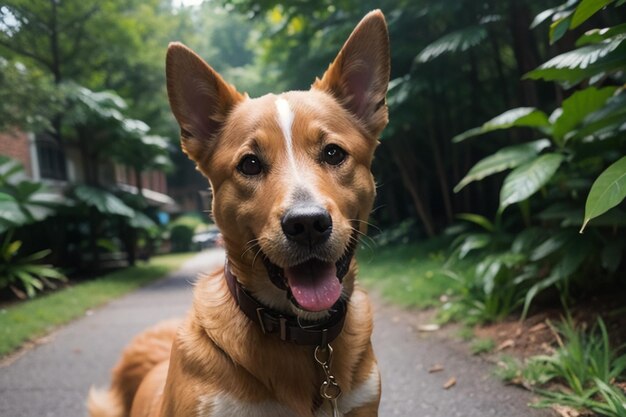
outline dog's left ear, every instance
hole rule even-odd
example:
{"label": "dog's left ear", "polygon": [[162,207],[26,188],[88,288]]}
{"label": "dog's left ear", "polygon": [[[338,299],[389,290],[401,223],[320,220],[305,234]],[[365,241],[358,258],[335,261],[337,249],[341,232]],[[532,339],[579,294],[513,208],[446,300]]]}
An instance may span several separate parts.
{"label": "dog's left ear", "polygon": [[388,122],[388,114],[386,102],[386,95],[390,74],[390,62],[389,41],[387,27],[383,13],[378,9],[367,14],[356,27],[338,54],[321,79],[316,79],[312,87],[332,94],[349,111],[361,121],[366,129],[372,136],[377,138]]}

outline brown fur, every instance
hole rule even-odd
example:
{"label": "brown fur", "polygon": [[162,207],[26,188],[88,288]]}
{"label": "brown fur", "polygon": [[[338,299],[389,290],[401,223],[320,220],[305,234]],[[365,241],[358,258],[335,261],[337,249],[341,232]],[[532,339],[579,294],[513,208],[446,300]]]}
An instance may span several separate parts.
{"label": "brown fur", "polygon": [[[367,15],[357,27],[323,77],[315,82],[311,90],[285,93],[277,97],[288,102],[295,117],[291,131],[294,159],[288,160],[283,129],[277,119],[275,94],[253,99],[239,93],[194,53],[179,43],[170,46],[167,59],[168,92],[173,112],[180,124],[183,149],[210,181],[213,192],[213,215],[222,232],[231,269],[242,285],[267,306],[289,314],[303,314],[306,319],[323,318],[325,313],[307,313],[296,309],[270,281],[265,266],[256,258],[260,250],[281,268],[292,266],[294,254],[281,229],[280,218],[304,185],[314,191],[314,199],[330,213],[333,223],[332,233],[323,250],[337,260],[349,245],[356,227],[362,234],[374,200],[375,186],[370,170],[378,136],[387,122],[387,109],[384,101],[389,77],[389,58],[387,32],[382,12],[376,11]],[[110,391],[90,393],[89,408],[92,417],[154,417],[213,416],[216,406],[212,399],[225,394],[238,404],[268,404],[286,407],[299,417],[313,417],[319,406],[319,387],[324,376],[313,359],[313,347],[299,346],[265,334],[239,310],[226,286],[223,269],[200,279],[195,289],[192,310],[174,337],[172,324],[158,325],[135,338],[113,371]],[[332,343],[335,353],[332,370],[345,393],[349,393],[367,381],[376,369],[376,360],[371,346],[372,314],[367,295],[355,282],[356,264],[353,260],[343,282],[343,294],[349,301],[343,333]],[[250,178],[237,172],[238,163],[246,154],[255,154],[264,162],[264,174]],[[339,145],[349,155],[343,163],[333,167],[319,161],[320,151],[328,144]],[[376,416],[381,394],[359,405],[345,416],[351,417]],[[296,159],[298,166],[296,181],[292,165]]]}

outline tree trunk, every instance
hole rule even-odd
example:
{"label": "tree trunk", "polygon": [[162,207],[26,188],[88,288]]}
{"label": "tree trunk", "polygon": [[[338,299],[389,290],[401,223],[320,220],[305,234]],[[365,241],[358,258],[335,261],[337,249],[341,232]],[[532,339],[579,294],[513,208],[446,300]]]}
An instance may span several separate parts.
{"label": "tree trunk", "polygon": [[435,227],[432,219],[422,199],[419,194],[415,176],[411,172],[401,156],[401,152],[395,151],[393,155],[394,160],[400,172],[403,183],[406,189],[409,193],[416,211],[425,229],[427,236],[433,238],[436,234]]}
{"label": "tree trunk", "polygon": [[[513,48],[520,77],[538,66],[538,53],[536,49],[536,44],[532,32],[528,29],[531,23],[531,15],[528,6],[518,1],[512,1],[509,11],[509,18],[508,22],[513,39]],[[538,97],[535,82],[531,80],[522,80],[520,84],[520,91],[521,101],[524,105],[538,107]]]}
{"label": "tree trunk", "polygon": [[133,168],[133,170],[135,178],[136,186],[138,195],[141,196],[143,195],[143,182],[142,173],[139,169],[135,168]]}

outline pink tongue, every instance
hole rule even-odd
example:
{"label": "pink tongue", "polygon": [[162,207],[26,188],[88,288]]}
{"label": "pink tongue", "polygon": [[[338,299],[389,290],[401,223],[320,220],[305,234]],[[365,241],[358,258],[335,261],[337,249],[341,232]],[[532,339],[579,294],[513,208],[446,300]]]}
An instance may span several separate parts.
{"label": "pink tongue", "polygon": [[334,263],[323,262],[319,260],[313,259],[299,265],[285,269],[284,272],[293,296],[298,303],[303,309],[314,312],[324,311],[330,308],[336,303],[340,296],[342,287],[336,275],[336,268]]}

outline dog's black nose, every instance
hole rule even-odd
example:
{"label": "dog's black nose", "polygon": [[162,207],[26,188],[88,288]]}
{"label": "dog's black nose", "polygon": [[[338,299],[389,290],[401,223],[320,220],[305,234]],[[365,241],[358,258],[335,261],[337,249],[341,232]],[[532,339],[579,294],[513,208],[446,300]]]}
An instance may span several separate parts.
{"label": "dog's black nose", "polygon": [[300,244],[311,246],[322,243],[327,240],[332,231],[332,219],[327,210],[320,206],[307,204],[299,204],[293,206],[286,210],[281,220],[281,224],[283,231],[287,238]]}

